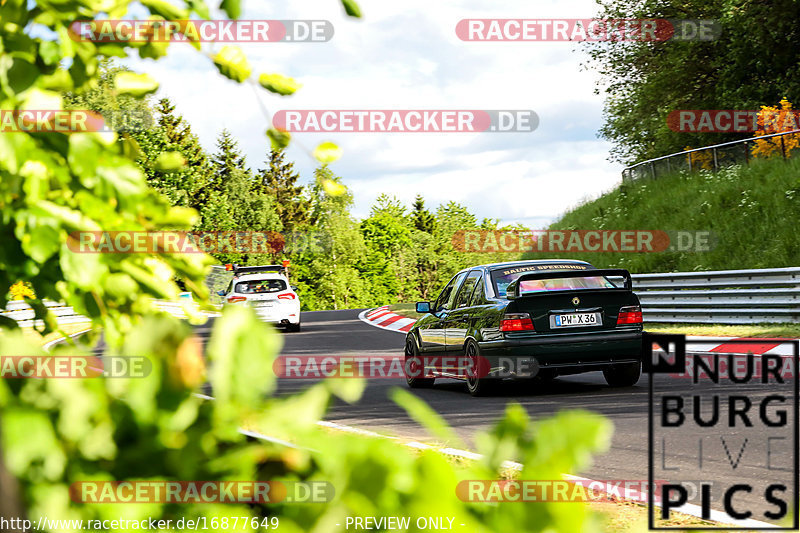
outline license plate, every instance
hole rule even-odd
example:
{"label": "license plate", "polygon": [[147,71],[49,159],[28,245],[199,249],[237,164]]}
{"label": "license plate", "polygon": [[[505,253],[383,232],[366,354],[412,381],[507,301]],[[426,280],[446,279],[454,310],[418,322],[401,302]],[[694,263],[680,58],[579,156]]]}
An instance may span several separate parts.
{"label": "license plate", "polygon": [[253,303],[254,307],[259,308],[264,308],[271,307],[273,306],[273,302],[265,301],[257,301]]}
{"label": "license plate", "polygon": [[566,327],[593,326],[601,325],[600,313],[594,312],[592,313],[577,313],[559,314],[551,315],[550,320],[550,325],[555,328]]}

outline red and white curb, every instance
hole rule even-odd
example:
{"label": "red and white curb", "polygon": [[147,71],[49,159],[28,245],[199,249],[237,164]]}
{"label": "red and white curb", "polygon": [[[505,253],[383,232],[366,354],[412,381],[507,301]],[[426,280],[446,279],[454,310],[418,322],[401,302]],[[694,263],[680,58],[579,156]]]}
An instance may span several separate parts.
{"label": "red and white curb", "polygon": [[[726,353],[752,353],[755,355],[776,355],[789,356],[793,355],[793,344],[798,339],[788,338],[750,338],[716,337],[687,336],[687,348],[691,348],[698,347],[696,351]],[[703,341],[702,343],[698,342],[692,343],[692,341]]]}
{"label": "red and white curb", "polygon": [[380,307],[363,311],[357,316],[360,320],[368,324],[379,328],[406,334],[412,327],[417,320],[399,315],[389,310],[389,305]]}

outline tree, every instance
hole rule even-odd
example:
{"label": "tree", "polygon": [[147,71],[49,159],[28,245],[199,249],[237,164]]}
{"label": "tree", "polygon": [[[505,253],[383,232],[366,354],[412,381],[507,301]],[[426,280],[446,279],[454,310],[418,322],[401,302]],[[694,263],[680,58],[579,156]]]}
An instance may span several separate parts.
{"label": "tree", "polygon": [[294,162],[285,162],[285,152],[272,150],[269,155],[269,159],[265,163],[268,167],[260,170],[258,174],[262,192],[270,196],[273,200],[277,214],[285,231],[290,232],[309,223],[310,200],[304,196],[305,188],[296,184],[300,176],[294,169]]}
{"label": "tree", "polygon": [[421,195],[417,195],[414,203],[412,207],[412,211],[411,216],[416,229],[427,233],[432,234],[435,226],[435,220],[433,216],[425,207],[424,200]]}
{"label": "tree", "polygon": [[[174,206],[151,186],[132,152],[112,134],[19,131],[0,135],[0,286],[9,287],[16,281],[31,283],[38,299],[29,301],[48,332],[54,321],[40,299],[62,300],[102,329],[106,345],[102,355],[134,354],[149,363],[150,374],[134,378],[0,380],[0,517],[60,520],[136,520],[136,527],[151,518],[172,520],[205,518],[212,529],[226,529],[240,518],[252,529],[267,529],[264,518],[279,517],[282,531],[324,530],[345,515],[395,515],[412,508],[421,516],[460,516],[468,530],[499,531],[519,527],[571,531],[593,524],[583,505],[558,514],[551,503],[539,506],[499,505],[475,513],[475,507],[458,499],[452,490],[460,479],[484,479],[497,473],[506,452],[525,463],[522,479],[555,479],[563,472],[584,469],[590,453],[608,448],[611,424],[590,413],[561,413],[555,420],[540,422],[534,433],[524,408],[512,406],[494,431],[478,437],[484,459],[457,473],[448,459],[431,451],[416,453],[391,441],[327,433],[316,424],[335,397],[351,403],[359,398],[364,384],[356,380],[324,380],[297,395],[275,397],[276,379],[272,364],[280,348],[281,339],[246,307],[228,307],[214,325],[205,355],[188,323],[154,311],[152,298],[178,300],[175,276],[180,276],[202,305],[209,303],[203,275],[211,259],[199,254],[98,254],[74,252],[73,232],[113,230],[159,231],[191,228],[197,221],[195,210]],[[1,6],[0,109],[62,109],[61,91],[87,91],[97,84],[99,57],[135,55],[156,60],[167,52],[170,42],[97,43],[70,35],[72,22],[87,18],[121,19],[130,9],[129,1],[109,3],[63,0],[57,3],[5,0]],[[80,505],[70,499],[70,486],[80,481],[124,481],[129,480],[274,480],[291,484],[303,480],[337,480],[334,499],[326,505],[169,503]],[[48,355],[3,316],[0,354],[87,356],[99,338],[96,333],[57,347]],[[210,10],[203,0],[176,3],[148,0],[135,6],[142,19],[208,19]],[[347,206],[333,195],[319,202],[329,230],[344,229],[351,238],[336,243],[334,262],[350,257],[362,234],[337,206]],[[252,72],[242,51],[228,44],[213,56],[214,65],[225,76],[242,83]],[[113,77],[116,92],[144,97],[159,86],[147,75],[124,72]],[[423,420],[436,420],[432,411],[414,395],[397,393],[396,402]],[[240,429],[245,426],[270,432],[277,440],[250,442]],[[363,287],[333,277],[339,299],[345,289],[357,295]],[[179,157],[158,158],[162,171],[183,167]],[[213,402],[196,394],[206,380],[213,386]],[[240,2],[222,2],[228,17],[237,18]],[[342,0],[347,14],[361,13],[355,0]],[[221,164],[242,184],[240,166]],[[274,91],[276,76],[267,74],[260,84]],[[319,185],[340,185],[328,170]],[[440,435],[448,430],[441,424],[429,424]],[[6,304],[6,292],[0,289],[0,308]],[[329,160],[330,148],[318,157]]]}
{"label": "tree", "polygon": [[292,263],[298,265],[293,271],[303,300],[303,305],[313,309],[343,309],[372,304],[371,292],[361,274],[361,265],[368,251],[358,224],[350,217],[349,210],[353,202],[352,195],[328,167],[323,165],[314,171],[315,181],[311,189],[311,217],[316,221],[313,230],[322,249],[304,251]]}
{"label": "tree", "polygon": [[[212,157],[213,170],[211,182],[208,187],[209,201],[206,209],[203,213],[203,225],[219,231],[278,231],[282,229],[281,222],[276,212],[273,198],[263,191],[259,182],[252,175],[250,169],[246,167],[246,159],[228,130],[222,130],[217,142],[217,150]],[[235,262],[245,264],[251,264],[271,259],[271,253],[226,253],[213,254],[223,263]]]}
{"label": "tree", "polygon": [[[207,183],[210,179],[213,169],[211,162],[190,125],[183,117],[175,113],[175,107],[166,97],[158,101],[156,108],[158,115],[156,127],[133,133],[143,153],[139,161],[151,186],[166,196],[172,204],[190,207],[202,213],[210,200]],[[185,163],[178,168],[163,169],[159,167],[159,157],[170,152],[179,153]],[[207,227],[202,219],[197,228]]]}
{"label": "tree", "polygon": [[687,146],[697,147],[752,136],[752,132],[730,133],[690,133],[673,131],[666,123],[670,112],[683,109],[741,109],[758,110],[761,105],[771,105],[785,97],[791,99],[800,92],[800,50],[796,45],[800,30],[793,22],[800,16],[800,4],[791,0],[780,0],[768,3],[737,0],[692,0],[676,3],[653,0],[600,0],[600,19],[627,19],[636,18],[681,20],[692,19],[715,20],[722,31],[714,40],[610,42],[588,43],[589,66],[601,73],[598,88],[606,95],[602,136],[613,142],[612,159],[628,163],[681,151]]}
{"label": "tree", "polygon": [[397,198],[382,194],[377,199],[371,210],[370,217],[361,222],[361,228],[368,250],[363,266],[364,276],[378,302],[393,303],[405,298],[408,292],[405,288],[407,270],[411,267],[408,263],[408,250],[412,243],[411,235],[413,227],[404,207]]}

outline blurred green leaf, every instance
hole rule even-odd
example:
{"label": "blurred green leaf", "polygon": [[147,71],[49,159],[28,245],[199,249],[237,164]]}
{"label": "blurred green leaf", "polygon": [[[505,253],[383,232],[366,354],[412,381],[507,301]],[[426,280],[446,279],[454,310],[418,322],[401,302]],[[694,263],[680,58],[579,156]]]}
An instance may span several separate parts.
{"label": "blurred green leaf", "polygon": [[179,170],[185,167],[186,163],[185,157],[179,151],[169,151],[167,152],[161,152],[156,159],[154,166],[156,170],[163,172]]}
{"label": "blurred green leaf", "polygon": [[115,77],[115,86],[119,94],[128,94],[137,98],[140,98],[148,94],[154,93],[158,89],[159,85],[153,78],[146,74],[138,74],[131,72],[127,72],[123,71],[118,73]]}
{"label": "blurred green leaf", "polygon": [[283,95],[290,95],[297,91],[302,86],[292,78],[278,74],[261,74],[259,77],[259,82],[263,87],[271,92]]}
{"label": "blurred green leaf", "polygon": [[143,5],[149,9],[151,13],[159,15],[167,20],[181,20],[188,19],[188,13],[184,10],[179,8],[164,0],[139,0]]}
{"label": "blurred green leaf", "polygon": [[342,155],[342,150],[334,142],[327,141],[318,145],[313,152],[313,155],[315,159],[324,164],[333,162],[339,159]]}
{"label": "blurred green leaf", "polygon": [[240,83],[246,80],[251,75],[251,68],[244,53],[239,46],[225,45],[220,50],[213,58],[214,63],[217,67],[220,73],[229,78]]}
{"label": "blurred green leaf", "polygon": [[219,7],[232,19],[238,19],[241,14],[241,0],[223,0]]}
{"label": "blurred green leaf", "polygon": [[291,139],[291,135],[288,131],[274,128],[269,128],[266,133],[271,142],[271,146],[273,151],[279,151],[285,148],[289,143]]}
{"label": "blurred green leaf", "polygon": [[461,440],[443,418],[426,403],[422,400],[407,390],[399,388],[393,388],[390,393],[391,399],[406,411],[409,417],[424,427],[432,436],[449,445],[457,445],[463,447],[463,444]]}
{"label": "blurred green leaf", "polygon": [[347,15],[352,17],[361,18],[362,16],[361,10],[356,0],[342,0],[342,4],[344,8]]}

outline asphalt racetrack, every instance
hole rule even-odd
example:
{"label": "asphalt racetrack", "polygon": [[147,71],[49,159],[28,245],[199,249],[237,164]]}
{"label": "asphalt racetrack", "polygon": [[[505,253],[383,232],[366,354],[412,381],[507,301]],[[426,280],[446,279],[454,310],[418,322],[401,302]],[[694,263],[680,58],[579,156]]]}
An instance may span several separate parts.
{"label": "asphalt racetrack", "polygon": [[[753,405],[748,414],[756,423],[749,428],[738,419],[736,427],[722,427],[702,432],[686,427],[656,431],[655,479],[713,480],[711,509],[723,510],[722,490],[739,482],[753,485],[752,493],[739,492],[730,500],[738,511],[752,511],[751,519],[772,522],[763,512],[779,510],[763,493],[770,483],[782,482],[788,485],[786,492],[775,494],[787,502],[791,513],[795,496],[792,472],[794,465],[792,434],[793,428],[792,379],[778,389],[766,390],[764,386],[734,387],[730,384],[709,385],[721,396],[719,418],[728,422],[727,394],[748,395]],[[507,381],[496,396],[474,398],[467,393],[465,383],[453,380],[438,380],[433,389],[417,389],[412,391],[440,413],[470,447],[477,432],[490,427],[501,417],[508,403],[517,401],[535,419],[550,416],[563,409],[585,409],[605,415],[614,423],[614,434],[610,451],[596,458],[593,465],[584,471],[570,473],[597,480],[648,480],[648,376],[644,374],[636,386],[616,389],[607,386],[601,371],[559,378],[547,384],[535,384],[528,381]],[[402,354],[405,334],[376,328],[357,319],[360,310],[305,312],[302,317],[303,330],[298,333],[283,333],[285,344],[281,355],[306,356],[389,356]],[[387,393],[394,387],[407,387],[403,379],[370,378],[361,401],[354,405],[339,402],[331,408],[325,420],[412,440],[432,442],[427,433],[390,400]],[[758,422],[760,399],[780,391],[790,398],[787,404],[788,427],[769,434],[786,437],[769,439]],[[691,397],[690,380],[660,375],[653,381],[657,392]],[[314,379],[280,379],[278,394],[290,394],[315,383]],[[210,322],[197,330],[202,337],[208,336]],[[686,416],[691,419],[692,411],[687,399]],[[772,420],[776,410],[774,405],[767,409]],[[700,506],[700,497],[694,497],[688,501]]]}

